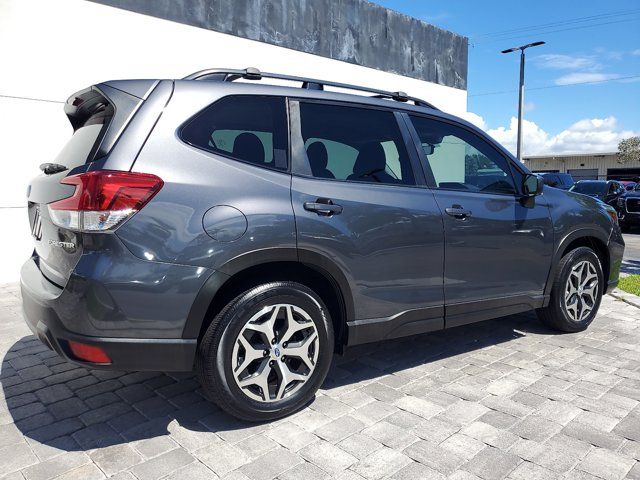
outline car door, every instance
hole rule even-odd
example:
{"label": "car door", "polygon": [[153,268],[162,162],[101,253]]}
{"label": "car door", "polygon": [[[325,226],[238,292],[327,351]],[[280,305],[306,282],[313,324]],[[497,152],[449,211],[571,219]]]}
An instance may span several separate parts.
{"label": "car door", "polygon": [[405,142],[410,139],[405,124],[399,124],[393,111],[346,104],[299,100],[290,102],[293,171],[291,196],[296,222],[299,255],[302,262],[308,255],[318,255],[337,267],[347,280],[354,307],[353,316],[350,320],[349,344],[443,328],[443,225],[441,215],[432,192],[424,187],[424,180],[415,148],[410,155]]}
{"label": "car door", "polygon": [[414,127],[413,134],[424,165],[426,178],[433,189],[436,201],[442,211],[445,231],[445,268],[444,286],[446,323],[447,327],[525,310],[541,306],[553,250],[554,239],[549,210],[544,195],[526,199],[520,194],[523,172],[509,158],[474,131],[462,125],[434,117],[410,115],[408,119]]}

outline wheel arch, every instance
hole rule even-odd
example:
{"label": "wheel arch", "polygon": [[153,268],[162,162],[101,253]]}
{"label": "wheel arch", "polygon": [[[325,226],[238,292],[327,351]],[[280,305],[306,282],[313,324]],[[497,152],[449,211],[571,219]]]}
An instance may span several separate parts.
{"label": "wheel arch", "polygon": [[608,242],[608,237],[601,231],[594,229],[581,229],[572,232],[563,239],[558,246],[554,255],[545,291],[547,297],[550,295],[558,265],[561,259],[569,252],[579,247],[587,247],[593,250],[600,260],[605,281],[609,278],[611,264],[609,250],[607,246]]}
{"label": "wheel arch", "polygon": [[183,338],[200,339],[215,316],[227,303],[244,291],[254,286],[273,281],[296,281],[314,290],[321,298],[327,307],[332,319],[335,335],[335,348],[339,353],[347,341],[347,321],[354,318],[354,306],[348,281],[340,269],[332,260],[317,253],[286,248],[288,249],[269,249],[247,253],[230,261],[215,271],[205,283],[198,294],[188,316],[183,333]]}

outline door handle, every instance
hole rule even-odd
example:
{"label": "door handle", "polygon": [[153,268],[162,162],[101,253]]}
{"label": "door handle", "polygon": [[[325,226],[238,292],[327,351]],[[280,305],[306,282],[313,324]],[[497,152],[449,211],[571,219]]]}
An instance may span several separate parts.
{"label": "door handle", "polygon": [[445,208],[445,212],[449,215],[459,220],[463,220],[471,216],[471,211],[466,209],[459,205],[454,205],[451,207]]}
{"label": "door handle", "polygon": [[323,198],[319,198],[314,202],[305,202],[303,206],[305,210],[316,213],[321,216],[329,216],[336,215],[342,213],[343,207],[340,205],[335,205],[331,199]]}

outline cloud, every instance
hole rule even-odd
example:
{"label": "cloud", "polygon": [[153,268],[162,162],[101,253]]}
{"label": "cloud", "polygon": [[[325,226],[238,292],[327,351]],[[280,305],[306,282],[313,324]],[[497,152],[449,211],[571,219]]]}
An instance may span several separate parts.
{"label": "cloud", "polygon": [[487,130],[488,126],[485,121],[481,116],[476,114],[472,112],[463,112],[460,116],[464,119],[473,124],[479,128],[483,130]]}
{"label": "cloud", "polygon": [[591,56],[574,56],[559,54],[545,54],[536,56],[533,60],[537,66],[544,68],[562,70],[580,70],[584,69],[589,70],[596,70],[601,68],[601,65]]}
{"label": "cloud", "polygon": [[[617,151],[617,146],[620,140],[640,134],[640,132],[636,132],[622,129],[614,116],[602,118],[596,118],[579,120],[557,134],[553,135],[546,131],[534,122],[524,119],[523,124],[523,146],[525,155],[611,152]],[[512,117],[508,127],[486,128],[486,123],[481,116],[472,113],[476,118],[476,125],[483,123],[485,131],[503,145],[515,155],[517,139],[517,117]]]}
{"label": "cloud", "polygon": [[640,49],[637,49],[633,51],[630,53],[635,56],[640,56]]}
{"label": "cloud", "polygon": [[555,80],[555,85],[566,85],[578,83],[593,82],[598,82],[615,79],[621,75],[617,74],[596,73],[590,72],[574,72],[560,77]]}
{"label": "cloud", "polygon": [[535,110],[536,106],[537,105],[533,102],[526,102],[524,105],[524,110],[525,112],[529,112]]}

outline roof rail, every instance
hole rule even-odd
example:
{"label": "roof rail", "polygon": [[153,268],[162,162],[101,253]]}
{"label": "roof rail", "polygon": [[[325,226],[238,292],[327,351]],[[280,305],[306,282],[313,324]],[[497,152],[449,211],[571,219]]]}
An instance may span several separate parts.
{"label": "roof rail", "polygon": [[260,80],[264,78],[268,78],[301,82],[302,84],[301,88],[312,90],[324,90],[324,86],[328,86],[372,93],[374,98],[381,98],[390,99],[400,102],[412,102],[416,105],[438,110],[434,105],[421,99],[409,96],[405,93],[400,91],[396,92],[391,92],[372,88],[316,79],[273,73],[262,72],[256,68],[250,67],[245,69],[233,69],[217,68],[207,69],[196,72],[184,77],[185,80],[225,81],[230,82],[241,78],[247,80]]}

